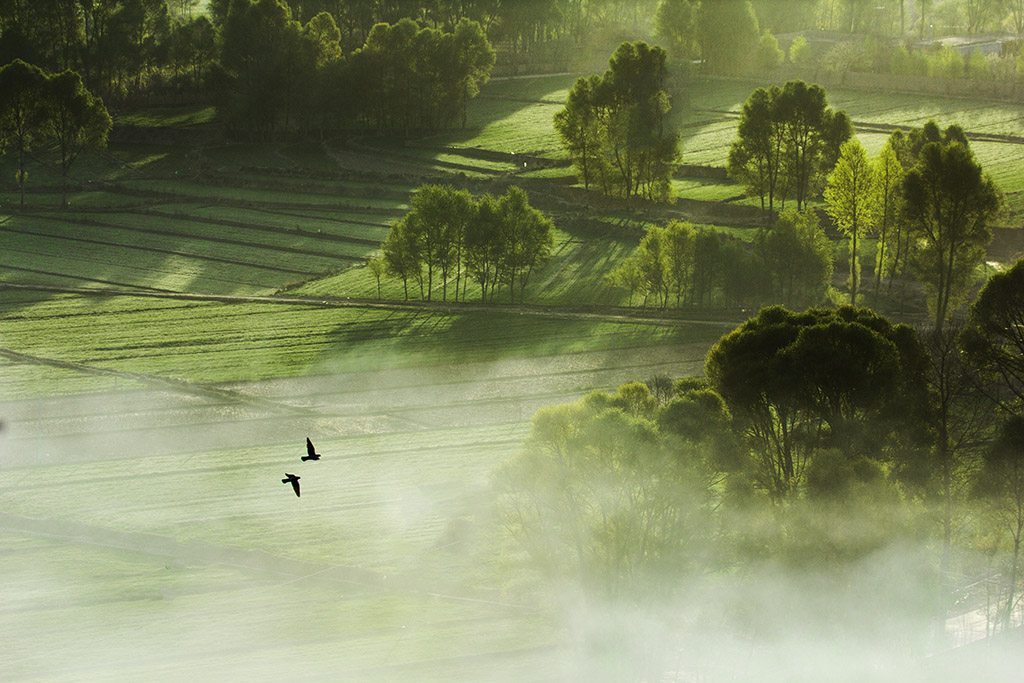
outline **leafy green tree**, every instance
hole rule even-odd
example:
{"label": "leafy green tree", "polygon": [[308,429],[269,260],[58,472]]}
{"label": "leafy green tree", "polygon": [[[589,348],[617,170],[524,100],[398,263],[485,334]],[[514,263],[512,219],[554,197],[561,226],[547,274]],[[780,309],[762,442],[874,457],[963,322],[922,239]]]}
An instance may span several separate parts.
{"label": "leafy green tree", "polygon": [[659,200],[670,198],[672,191],[670,179],[679,159],[679,133],[665,129],[665,117],[670,109],[669,98],[664,88],[666,53],[662,48],[641,42],[621,44],[609,60],[609,68],[599,80],[592,76],[579,79],[571,91],[565,110],[556,114],[556,128],[586,186],[596,174],[601,179],[602,189],[628,199],[635,196]]}
{"label": "leafy green tree", "polygon": [[586,190],[597,179],[601,180],[602,189],[606,193],[611,193],[607,182],[608,174],[601,151],[605,147],[606,129],[602,122],[596,99],[601,80],[599,75],[594,74],[587,77],[578,78],[570,90],[565,107],[557,112],[554,117],[554,126],[562,141]]}
{"label": "leafy green tree", "polygon": [[189,76],[193,91],[197,95],[201,93],[204,75],[217,55],[216,37],[214,28],[206,15],[201,15],[186,23],[174,24],[170,34],[169,60],[174,69]]}
{"label": "leafy green tree", "polygon": [[481,287],[481,302],[485,303],[489,300],[488,293],[492,296],[500,275],[501,257],[503,249],[500,239],[502,217],[498,201],[492,195],[486,194],[477,201],[473,220],[467,225],[465,238],[467,283],[471,276]]}
{"label": "leafy green tree", "polygon": [[771,285],[764,294],[772,301],[795,307],[819,304],[824,298],[833,274],[832,244],[820,225],[816,214],[811,209],[800,212],[790,209],[782,212],[773,227],[759,232],[755,242],[755,250],[760,257]]}
{"label": "leafy green tree", "polygon": [[789,61],[795,65],[802,66],[809,64],[813,58],[813,54],[808,42],[804,36],[800,35],[793,39],[789,51]]}
{"label": "leafy green tree", "polygon": [[487,38],[483,28],[478,22],[462,16],[455,25],[451,40],[457,66],[454,80],[457,87],[461,127],[466,128],[468,101],[478,94],[480,85],[486,82],[496,61],[496,53]]}
{"label": "leafy green tree", "polygon": [[696,232],[692,224],[677,221],[673,221],[666,226],[664,233],[666,268],[671,291],[675,296],[675,302],[676,308],[680,306],[684,295],[688,294],[691,286],[695,255],[694,251]]}
{"label": "leafy green tree", "polygon": [[655,401],[642,383],[623,386],[614,396],[597,391],[574,403],[545,407],[534,416],[530,435],[523,449],[501,468],[494,478],[503,524],[530,564],[562,596],[568,584],[583,601],[587,617],[578,638],[587,650],[586,670],[578,673],[581,681],[624,681],[659,680],[664,674],[665,643],[647,636],[640,624],[660,623],[659,629],[671,629],[671,624],[658,621],[674,612],[651,609],[669,600],[687,577],[705,569],[713,506],[709,474],[692,448],[658,430]]}
{"label": "leafy green tree", "polygon": [[20,194],[20,207],[24,208],[26,174],[24,161],[26,153],[30,150],[35,139],[39,137],[46,112],[42,106],[46,77],[39,68],[19,59],[0,67],[0,141],[3,146],[13,145],[17,151],[18,165],[16,177]]}
{"label": "leafy green tree", "polygon": [[60,157],[62,192],[62,206],[66,206],[67,178],[71,166],[83,151],[98,151],[106,147],[107,136],[112,127],[112,120],[102,101],[87,91],[78,73],[66,71],[46,79],[42,96],[43,115],[41,130],[44,137],[56,144]]}
{"label": "leafy green tree", "polygon": [[760,313],[717,342],[706,357],[705,372],[711,386],[724,399],[750,447],[759,482],[774,496],[785,496],[797,488],[815,451],[835,448],[851,463],[877,458],[881,451],[880,438],[917,421],[924,379],[923,350],[914,332],[905,326],[894,325],[865,308],[811,309],[798,314],[776,306],[762,309]]}
{"label": "leafy green tree", "polygon": [[605,282],[610,286],[624,289],[629,291],[628,305],[632,306],[634,294],[638,291],[645,292],[643,275],[640,269],[638,256],[634,254],[623,260],[618,267],[605,275]]}
{"label": "leafy green tree", "polygon": [[698,7],[696,19],[696,34],[703,59],[710,71],[717,74],[729,74],[737,72],[746,61],[760,35],[757,19],[750,0],[702,0]]}
{"label": "leafy green tree", "polygon": [[316,53],[311,43],[303,36],[300,24],[291,18],[290,10],[278,0],[233,0],[219,33],[220,49],[220,63],[223,68],[221,81],[215,89],[219,111],[231,126],[254,131],[258,136],[267,137],[281,126],[288,127],[302,95],[308,91],[305,87],[314,72]]}
{"label": "leafy green tree", "polygon": [[666,260],[667,242],[664,229],[652,226],[646,233],[639,246],[637,253],[637,266],[640,272],[645,308],[649,297],[653,295],[656,305],[666,306],[670,288],[667,258]]}
{"label": "leafy green tree", "polygon": [[962,336],[962,343],[975,365],[985,374],[988,386],[993,390],[992,397],[1003,409],[1018,415],[1024,415],[1024,259],[1020,259],[1008,270],[991,276],[971,306],[967,325]]}
{"label": "leafy green tree", "polygon": [[905,262],[908,247],[907,231],[902,220],[902,182],[905,171],[890,140],[885,144],[874,162],[874,174],[876,181],[876,192],[875,203],[878,213],[878,219],[874,226],[878,241],[875,265],[875,295],[878,296],[883,274],[888,273],[890,289],[895,276],[901,272],[901,262]]}
{"label": "leafy green tree", "polygon": [[803,80],[787,81],[775,102],[775,115],[782,127],[782,133],[786,150],[783,165],[799,211],[810,198],[817,176],[831,169],[837,158],[840,147],[853,134],[847,116],[841,112],[834,112],[828,105],[825,90],[817,85],[807,85]]}
{"label": "leafy green tree", "polygon": [[874,171],[866,153],[858,139],[854,138],[843,144],[840,158],[828,178],[828,185],[824,193],[827,212],[842,232],[850,237],[850,271],[851,305],[856,306],[860,272],[858,256],[858,240],[861,235],[872,231],[876,217],[877,206],[876,199],[877,192]]}
{"label": "leafy green tree", "polygon": [[367,263],[367,267],[375,279],[377,287],[378,299],[382,298],[381,284],[382,277],[386,271],[386,264],[384,259],[378,255],[369,259]]}
{"label": "leafy green tree", "polygon": [[782,64],[785,58],[785,53],[779,48],[778,41],[769,29],[765,29],[757,44],[755,51],[755,62],[760,70],[766,72],[772,72],[778,69]]}
{"label": "leafy green tree", "polygon": [[699,306],[712,305],[716,286],[720,283],[725,264],[723,258],[723,240],[721,234],[713,228],[702,226],[696,230],[693,247],[693,259],[690,294],[692,301]]}
{"label": "leafy green tree", "polygon": [[729,175],[744,186],[747,193],[760,197],[762,210],[767,210],[769,218],[774,215],[774,204],[776,196],[785,197],[783,170],[785,147],[782,122],[779,118],[776,105],[782,90],[776,86],[755,89],[744,103],[738,130],[738,137],[730,149],[727,168]]}
{"label": "leafy green tree", "polygon": [[654,23],[656,36],[666,45],[669,55],[673,60],[678,61],[691,58],[697,53],[697,42],[695,32],[695,22],[698,3],[687,0],[661,0],[656,11]]}
{"label": "leafy green tree", "polygon": [[501,260],[501,268],[509,286],[511,303],[515,303],[516,283],[518,278],[520,299],[522,303],[525,288],[534,269],[542,266],[550,254],[553,244],[553,223],[538,210],[530,206],[526,192],[519,188],[513,186],[499,199],[498,208],[501,216],[499,237],[502,251]]}
{"label": "leafy green tree", "polygon": [[413,278],[420,283],[422,293],[422,245],[420,244],[418,232],[412,224],[415,220],[406,215],[393,224],[382,246],[382,255],[386,272],[393,277],[402,278],[405,301],[409,298],[408,287],[409,279]]}
{"label": "leafy green tree", "polygon": [[340,45],[341,33],[332,15],[327,12],[320,12],[308,21],[303,28],[303,32],[314,47],[316,55],[315,62],[318,68],[342,58],[342,50]]}
{"label": "leafy green tree", "polygon": [[921,242],[914,268],[931,297],[929,303],[934,319],[935,329],[939,331],[953,313],[968,290],[977,269],[983,261],[985,249],[991,240],[990,222],[1001,209],[1002,197],[990,178],[984,174],[969,149],[958,142],[946,144],[931,142],[922,147],[918,164],[907,172],[904,182],[905,213]]}

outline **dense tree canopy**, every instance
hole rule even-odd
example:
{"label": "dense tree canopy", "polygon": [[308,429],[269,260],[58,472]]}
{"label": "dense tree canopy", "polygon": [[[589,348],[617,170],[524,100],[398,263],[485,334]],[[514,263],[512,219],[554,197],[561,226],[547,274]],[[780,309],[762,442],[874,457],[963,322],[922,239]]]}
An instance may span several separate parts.
{"label": "dense tree canopy", "polygon": [[982,172],[971,151],[958,141],[949,143],[929,142],[922,147],[918,163],[906,173],[903,196],[906,215],[920,241],[914,266],[918,276],[930,294],[930,305],[936,329],[940,329],[961,303],[984,257],[984,251],[991,240],[990,222],[1001,209],[1002,197],[990,178]]}
{"label": "dense tree canopy", "polygon": [[704,370],[711,386],[723,397],[749,442],[758,479],[766,489],[780,496],[792,491],[805,476],[808,463],[821,449],[835,449],[852,464],[880,457],[886,431],[878,426],[888,421],[894,430],[915,419],[924,407],[925,366],[923,348],[910,328],[893,324],[867,309],[845,307],[838,309],[812,309],[796,314],[780,307],[768,307],[721,340],[709,352]]}
{"label": "dense tree canopy", "polygon": [[665,117],[670,109],[669,98],[664,89],[666,54],[662,48],[641,42],[621,44],[609,60],[609,68],[603,76],[581,77],[573,86],[564,109],[555,115],[555,126],[581,178],[588,188],[591,182],[599,184],[604,192],[627,199],[638,196],[648,199],[668,199],[672,194],[670,179],[679,159],[679,133],[665,128]]}
{"label": "dense tree canopy", "polygon": [[449,283],[454,284],[454,299],[465,298],[470,278],[481,286],[481,301],[493,300],[497,289],[506,286],[511,303],[515,303],[517,292],[521,302],[531,275],[545,263],[553,245],[553,223],[529,204],[526,192],[513,186],[500,199],[487,195],[474,201],[468,192],[447,186],[425,185],[414,195],[409,212],[393,225],[382,247],[384,265],[387,273],[403,280],[406,299],[410,280],[419,286],[422,298],[429,300],[440,285],[442,299],[447,300]]}
{"label": "dense tree canopy", "polygon": [[728,173],[746,187],[747,191],[760,197],[762,206],[772,214],[776,199],[795,198],[798,210],[816,193],[824,178],[832,169],[839,157],[841,146],[853,135],[849,119],[843,111],[835,112],[828,106],[824,88],[798,81],[789,81],[782,87],[757,88],[745,102],[738,129],[738,137],[731,147],[728,160]]}

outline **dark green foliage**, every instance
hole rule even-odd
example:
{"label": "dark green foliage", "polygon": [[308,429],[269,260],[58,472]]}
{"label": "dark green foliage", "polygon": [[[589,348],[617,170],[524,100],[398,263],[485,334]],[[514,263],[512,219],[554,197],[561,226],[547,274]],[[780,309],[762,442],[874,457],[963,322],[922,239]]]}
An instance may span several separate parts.
{"label": "dark green foliage", "polygon": [[725,400],[750,445],[761,484],[776,495],[784,495],[799,484],[814,453],[821,448],[837,448],[852,462],[864,457],[880,457],[886,434],[910,427],[904,422],[921,416],[925,378],[924,351],[911,329],[893,324],[866,309],[844,307],[837,310],[811,309],[798,314],[779,307],[769,307],[722,339],[710,350],[704,370],[712,386]]}
{"label": "dark green foliage", "polygon": [[743,67],[754,48],[760,34],[756,16],[749,0],[703,0],[698,6],[696,20],[696,39],[700,46],[703,59],[710,71],[717,74],[729,74],[737,72]]}
{"label": "dark green foliage", "polygon": [[82,152],[88,150],[98,151],[105,148],[108,134],[112,126],[112,120],[102,101],[87,91],[79,75],[75,72],[67,71],[47,78],[45,83],[43,98],[44,117],[41,129],[45,138],[53,142],[59,151],[62,186],[62,205],[66,205],[66,190],[67,176],[71,166]]}
{"label": "dark green foliage", "polygon": [[670,109],[669,98],[664,89],[666,54],[662,48],[640,42],[620,44],[610,59],[609,68],[601,77],[594,75],[578,79],[570,92],[565,108],[555,115],[555,126],[585,186],[598,183],[604,193],[628,199],[634,196],[657,200],[669,199],[672,194],[670,179],[679,159],[679,133],[665,128],[665,117]]}
{"label": "dark green foliage", "polygon": [[824,299],[833,274],[832,246],[813,210],[797,211],[791,209],[781,213],[774,226],[760,231],[755,242],[755,252],[763,265],[768,285],[762,292],[761,301],[770,301],[796,308],[818,304]]}
{"label": "dark green foliage", "polygon": [[929,303],[936,329],[940,329],[961,304],[984,258],[984,252],[992,237],[989,224],[1002,208],[1002,197],[990,178],[983,173],[970,150],[958,141],[945,143],[929,142],[922,147],[917,164],[906,173],[903,188],[904,209],[908,220],[922,242],[911,265],[929,293]]}
{"label": "dark green foliage", "polygon": [[771,214],[775,206],[775,198],[795,197],[799,211],[823,184],[823,180],[838,160],[841,145],[852,136],[852,126],[844,111],[835,112],[828,106],[825,91],[819,86],[797,80],[788,82],[782,87],[757,88],[745,102],[738,129],[738,137],[730,149],[728,167],[729,175],[745,186],[747,192],[759,196],[763,207]]}
{"label": "dark green foliage", "polygon": [[24,189],[26,178],[24,159],[26,154],[32,147],[34,140],[41,136],[41,127],[47,115],[43,106],[46,76],[40,69],[19,59],[0,68],[0,148],[13,147],[18,154],[18,170],[15,179],[19,187],[21,207],[25,204]]}
{"label": "dark green foliage", "polygon": [[992,275],[971,307],[967,326],[962,333],[962,343],[973,361],[985,374],[993,396],[999,404],[1019,415],[1024,414],[1021,402],[1024,402],[1024,260],[1018,260],[1010,270]]}

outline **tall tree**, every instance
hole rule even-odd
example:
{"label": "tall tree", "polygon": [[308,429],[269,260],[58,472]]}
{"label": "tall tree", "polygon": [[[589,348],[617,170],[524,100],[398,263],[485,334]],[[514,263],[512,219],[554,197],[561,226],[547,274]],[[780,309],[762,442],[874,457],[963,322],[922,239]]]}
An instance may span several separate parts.
{"label": "tall tree", "polygon": [[510,289],[510,302],[515,303],[516,283],[518,278],[520,299],[522,303],[525,288],[534,269],[542,265],[548,257],[553,245],[553,223],[538,210],[530,206],[526,192],[519,188],[513,186],[499,199],[498,206],[501,215],[500,234],[502,253],[501,264]]}
{"label": "tall tree", "polygon": [[730,148],[727,167],[729,175],[744,186],[747,193],[756,195],[760,198],[762,211],[767,209],[769,220],[773,219],[776,196],[784,197],[784,187],[781,187],[785,147],[782,122],[779,118],[776,104],[782,91],[777,85],[769,88],[757,88],[745,101],[740,119],[737,139]]}
{"label": "tall tree", "polygon": [[1002,196],[989,177],[985,175],[969,149],[958,142],[946,144],[931,142],[923,146],[918,163],[907,174],[904,181],[905,212],[922,244],[914,265],[918,276],[930,294],[930,305],[936,331],[940,330],[966,294],[992,235],[989,224],[1001,209]]}
{"label": "tall tree", "polygon": [[[609,68],[599,80],[592,76],[579,79],[572,89],[565,111],[556,114],[556,127],[586,185],[594,171],[601,174],[603,190],[628,199],[634,196],[660,200],[669,198],[672,194],[670,179],[679,159],[679,132],[666,129],[665,118],[670,108],[669,98],[664,89],[666,55],[664,49],[641,42],[622,43],[610,58]],[[599,161],[590,156],[596,142]]]}
{"label": "tall tree", "polygon": [[83,151],[97,151],[105,148],[108,134],[112,127],[112,120],[102,101],[87,91],[78,73],[66,71],[46,79],[42,104],[45,113],[42,129],[46,138],[56,143],[60,156],[62,191],[62,206],[66,206],[67,178],[71,166]]}
{"label": "tall tree", "polygon": [[782,212],[772,228],[759,231],[755,241],[755,252],[760,256],[769,277],[771,286],[768,291],[763,291],[761,301],[779,303],[796,308],[820,304],[824,299],[833,274],[833,262],[832,245],[813,210],[796,211],[790,208]]}
{"label": "tall tree", "polygon": [[905,231],[902,219],[902,184],[904,169],[899,160],[891,141],[887,141],[874,162],[874,175],[876,179],[876,192],[875,203],[878,213],[875,225],[875,232],[878,238],[878,244],[874,269],[875,281],[874,290],[877,298],[884,273],[889,270],[890,287],[894,277],[899,271],[900,258],[904,255]]}
{"label": "tall tree", "polygon": [[877,211],[876,194],[876,180],[866,152],[859,141],[854,138],[842,144],[840,159],[828,177],[828,185],[825,190],[826,210],[843,233],[850,237],[850,277],[851,305],[856,306],[860,271],[858,255],[858,241],[860,237],[873,229]]}
{"label": "tall tree", "polygon": [[13,145],[17,151],[18,167],[16,178],[20,194],[20,206],[24,209],[26,176],[25,165],[25,155],[31,148],[34,140],[40,135],[45,113],[42,106],[46,77],[39,68],[19,59],[0,67],[0,137],[0,143]]}

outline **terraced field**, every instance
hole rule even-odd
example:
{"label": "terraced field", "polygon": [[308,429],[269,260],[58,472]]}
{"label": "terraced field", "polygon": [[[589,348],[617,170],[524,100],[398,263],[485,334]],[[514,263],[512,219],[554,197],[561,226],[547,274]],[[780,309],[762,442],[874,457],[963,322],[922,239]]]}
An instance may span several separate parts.
{"label": "terraced field", "polygon": [[[468,129],[401,146],[370,139],[335,140],[328,144],[221,144],[188,148],[144,140],[115,142],[105,157],[84,157],[74,168],[67,209],[60,208],[59,177],[45,159],[32,164],[25,212],[8,180],[0,189],[0,479],[1,667],[5,680],[179,680],[185,676],[277,681],[296,677],[354,680],[519,681],[567,680],[576,654],[558,620],[559,606],[537,592],[529,574],[507,563],[489,505],[491,472],[522,445],[537,408],[661,373],[676,377],[699,373],[707,347],[735,323],[623,315],[617,308],[625,297],[604,285],[603,275],[633,249],[645,224],[669,216],[609,205],[578,193],[550,123],[574,78],[495,80],[472,105]],[[468,304],[403,304],[397,281],[383,282],[383,299],[363,262],[374,253],[414,189],[427,180],[452,181],[479,193],[502,191],[517,178],[559,226],[552,261],[527,287],[527,307],[479,306],[472,286]],[[686,164],[722,166],[749,84],[718,81],[696,85],[680,115]],[[858,121],[912,125],[932,116],[981,134],[1018,135],[1012,111],[989,112],[947,100],[897,104],[842,92],[830,95]],[[992,137],[974,142],[979,159],[1017,203],[1020,146]],[[675,181],[682,198],[749,204],[732,183],[694,176]],[[307,434],[325,456],[320,463],[299,462]],[[175,125],[203,125],[206,112],[182,111]],[[286,471],[302,476],[301,499],[280,481]],[[158,112],[123,122],[143,127],[172,114]],[[721,227],[743,237],[750,227],[739,221]],[[871,132],[864,138],[874,150],[885,135]],[[681,203],[671,216],[700,208]],[[0,177],[13,177],[5,158]]]}

